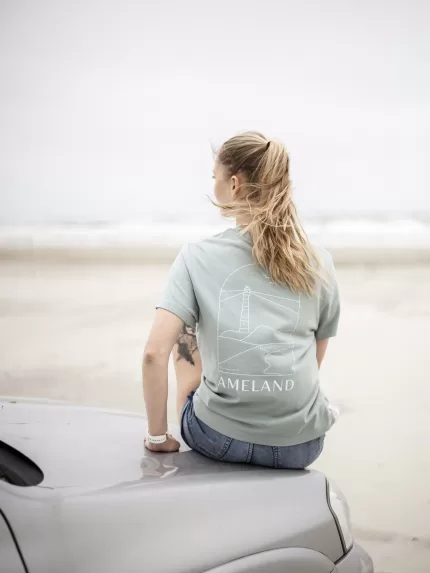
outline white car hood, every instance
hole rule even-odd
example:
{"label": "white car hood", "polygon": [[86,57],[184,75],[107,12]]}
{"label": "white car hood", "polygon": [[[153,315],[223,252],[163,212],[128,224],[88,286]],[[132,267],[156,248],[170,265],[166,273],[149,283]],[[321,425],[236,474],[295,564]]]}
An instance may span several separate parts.
{"label": "white car hood", "polygon": [[[202,571],[226,561],[257,552],[286,547],[303,547],[322,553],[334,562],[344,554],[336,524],[327,504],[325,476],[315,471],[292,472],[266,469],[211,461],[188,449],[174,454],[151,454],[142,447],[147,425],[143,416],[56,403],[6,398],[0,401],[0,434],[3,441],[20,451],[37,464],[45,474],[39,487],[19,487],[0,482],[0,507],[7,515],[24,554],[31,555],[32,573],[102,571],[108,573],[123,571]],[[46,539],[49,543],[51,569],[46,569]],[[161,549],[161,539],[172,539],[168,551]],[[69,565],[65,569],[64,554]]]}

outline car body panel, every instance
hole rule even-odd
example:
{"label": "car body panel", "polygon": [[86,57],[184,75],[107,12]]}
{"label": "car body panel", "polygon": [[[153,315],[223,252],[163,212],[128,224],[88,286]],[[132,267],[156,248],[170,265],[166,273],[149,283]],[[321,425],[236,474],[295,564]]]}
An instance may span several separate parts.
{"label": "car body panel", "polygon": [[[0,482],[0,505],[12,526],[25,560],[32,563],[31,573],[63,572],[92,573],[96,570],[127,573],[147,571],[154,573],[201,573],[254,554],[289,548],[298,548],[316,553],[333,564],[344,555],[337,527],[327,503],[325,477],[317,471],[280,471],[211,461],[184,447],[180,453],[156,455],[144,449],[143,438],[146,432],[146,420],[140,415],[44,401],[0,398],[0,417],[1,439],[33,460],[44,471],[44,479],[39,486],[23,488]],[[46,539],[50,539],[48,556]]]}
{"label": "car body panel", "polygon": [[361,546],[355,543],[347,555],[337,562],[336,566],[333,573],[374,573],[374,568],[372,560],[369,555],[365,552]]}
{"label": "car body panel", "polygon": [[17,548],[10,529],[7,522],[0,511],[0,571],[4,571],[10,573],[26,573],[25,569]]}
{"label": "car body panel", "polygon": [[288,549],[280,549],[264,552],[246,557],[208,571],[207,573],[283,573],[289,572],[300,573],[333,573],[334,564],[328,558],[321,554],[308,549],[294,548]]}

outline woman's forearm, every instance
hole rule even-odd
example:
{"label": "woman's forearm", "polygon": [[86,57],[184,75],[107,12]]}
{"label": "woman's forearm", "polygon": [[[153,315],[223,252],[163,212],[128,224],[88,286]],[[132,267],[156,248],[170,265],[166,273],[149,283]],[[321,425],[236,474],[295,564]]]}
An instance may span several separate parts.
{"label": "woman's forearm", "polygon": [[143,389],[148,420],[148,433],[155,436],[166,434],[168,428],[167,415],[168,381],[168,356],[155,356],[145,352],[142,369],[143,381]]}

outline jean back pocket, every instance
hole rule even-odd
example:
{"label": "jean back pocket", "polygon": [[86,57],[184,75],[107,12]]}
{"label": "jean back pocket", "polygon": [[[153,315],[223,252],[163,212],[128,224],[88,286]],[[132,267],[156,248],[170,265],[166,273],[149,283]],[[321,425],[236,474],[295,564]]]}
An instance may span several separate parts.
{"label": "jean back pocket", "polygon": [[221,460],[226,454],[231,444],[232,439],[221,434],[208,426],[196,417],[192,407],[191,411],[184,421],[185,425],[186,423],[188,428],[184,428],[186,434],[188,434],[191,439],[190,447],[206,456],[216,460]]}

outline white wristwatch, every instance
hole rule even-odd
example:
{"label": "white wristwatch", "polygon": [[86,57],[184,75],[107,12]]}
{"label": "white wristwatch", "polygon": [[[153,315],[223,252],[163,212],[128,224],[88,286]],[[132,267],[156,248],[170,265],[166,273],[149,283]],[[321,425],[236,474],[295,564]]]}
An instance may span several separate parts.
{"label": "white wristwatch", "polygon": [[147,435],[147,439],[148,443],[155,444],[162,444],[166,442],[168,438],[168,434],[167,433],[159,436],[153,436],[149,434]]}

